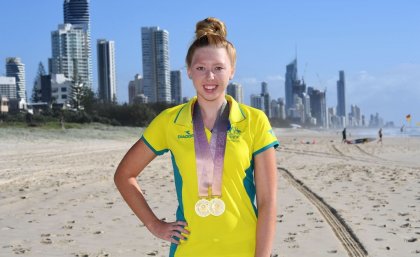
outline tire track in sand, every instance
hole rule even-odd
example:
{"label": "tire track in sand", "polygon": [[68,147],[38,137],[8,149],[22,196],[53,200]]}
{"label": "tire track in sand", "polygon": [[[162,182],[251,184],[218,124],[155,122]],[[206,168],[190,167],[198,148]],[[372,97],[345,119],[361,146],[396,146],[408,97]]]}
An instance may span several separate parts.
{"label": "tire track in sand", "polygon": [[300,181],[295,178],[287,169],[278,166],[278,171],[282,174],[284,178],[297,189],[319,210],[321,214],[328,223],[332,229],[334,233],[347,251],[349,257],[367,257],[368,255],[366,250],[357,238],[356,236],[344,221],[337,213],[336,210],[331,207],[321,198],[314,193],[308,188]]}

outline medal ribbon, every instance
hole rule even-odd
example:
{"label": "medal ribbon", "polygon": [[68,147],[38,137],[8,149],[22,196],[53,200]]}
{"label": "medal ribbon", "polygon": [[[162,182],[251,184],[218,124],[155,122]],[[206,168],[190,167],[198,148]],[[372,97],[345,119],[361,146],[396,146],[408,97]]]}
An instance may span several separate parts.
{"label": "medal ribbon", "polygon": [[223,104],[219,111],[219,113],[215,122],[209,145],[205,132],[204,125],[198,101],[194,105],[193,117],[194,139],[194,146],[195,148],[198,184],[199,197],[207,197],[209,194],[208,190],[211,186],[211,191],[213,196],[221,196],[222,178],[224,158],[226,143],[227,130],[229,119],[229,107],[226,108],[226,103]]}

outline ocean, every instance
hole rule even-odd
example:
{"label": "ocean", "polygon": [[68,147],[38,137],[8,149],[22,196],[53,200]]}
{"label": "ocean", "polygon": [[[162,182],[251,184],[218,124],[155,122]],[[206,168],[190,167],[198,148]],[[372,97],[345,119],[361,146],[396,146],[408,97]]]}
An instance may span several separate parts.
{"label": "ocean", "polygon": [[[420,127],[416,126],[418,127],[404,127],[402,132],[400,128],[383,128],[382,131],[383,137],[420,137]],[[352,138],[361,137],[371,137],[378,138],[378,134],[379,128],[347,128],[347,135],[351,135]]]}

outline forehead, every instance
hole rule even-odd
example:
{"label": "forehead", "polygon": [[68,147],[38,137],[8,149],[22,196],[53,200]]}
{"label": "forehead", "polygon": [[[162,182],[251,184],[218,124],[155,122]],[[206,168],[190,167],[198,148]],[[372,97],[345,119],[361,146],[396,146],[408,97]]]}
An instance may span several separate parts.
{"label": "forehead", "polygon": [[204,47],[201,47],[196,49],[192,58],[192,64],[199,63],[230,63],[229,57],[227,52],[225,48],[223,47],[219,47],[208,46]]}

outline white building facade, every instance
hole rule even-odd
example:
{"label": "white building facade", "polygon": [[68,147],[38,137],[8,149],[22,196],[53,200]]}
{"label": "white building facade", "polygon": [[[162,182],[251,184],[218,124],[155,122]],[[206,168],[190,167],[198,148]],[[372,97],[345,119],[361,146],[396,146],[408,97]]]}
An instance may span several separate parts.
{"label": "white building facade", "polygon": [[76,80],[89,88],[92,88],[92,77],[91,66],[89,58],[89,43],[87,31],[82,26],[69,24],[62,24],[58,26],[58,30],[51,32],[52,52],[52,56],[49,60],[49,68],[50,74],[64,74],[68,79]]}
{"label": "white building facade", "polygon": [[147,97],[149,102],[163,102],[170,103],[172,99],[171,94],[170,69],[169,60],[169,34],[167,30],[162,30],[158,27],[142,27],[141,31],[143,72],[143,79],[144,93]]}

